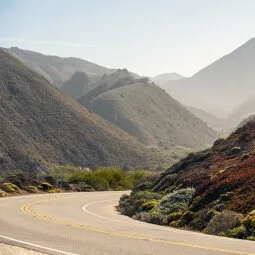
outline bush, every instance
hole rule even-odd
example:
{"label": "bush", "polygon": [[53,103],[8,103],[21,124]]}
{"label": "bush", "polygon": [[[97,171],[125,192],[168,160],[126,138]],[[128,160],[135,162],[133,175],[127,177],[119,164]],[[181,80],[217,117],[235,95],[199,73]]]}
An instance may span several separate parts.
{"label": "bush", "polygon": [[6,196],[6,192],[4,192],[4,191],[0,189],[0,197],[5,197]]}
{"label": "bush", "polygon": [[191,188],[187,188],[185,189],[181,189],[167,195],[162,198],[157,206],[156,206],[163,214],[168,215],[174,212],[184,211],[187,210],[189,205],[192,201],[193,197],[195,193],[195,189]]}
{"label": "bush", "polygon": [[156,193],[146,190],[148,191],[141,191],[134,193],[133,191],[130,196],[126,195],[123,195],[120,199],[118,209],[121,213],[125,215],[132,216],[142,211],[142,206],[146,203],[150,202],[154,200],[158,200],[163,196],[160,194]]}
{"label": "bush", "polygon": [[60,193],[62,191],[59,189],[56,188],[48,190],[48,193]]}
{"label": "bush", "polygon": [[70,184],[70,188],[74,191],[79,192],[90,192],[94,191],[93,187],[89,185],[84,182],[80,182],[76,184]]}
{"label": "bush", "polygon": [[26,190],[30,193],[38,193],[38,191],[37,187],[31,185],[27,187],[26,186]]}
{"label": "bush", "polygon": [[245,227],[249,234],[250,235],[255,235],[255,210],[251,212],[244,218],[244,219],[242,223]]}
{"label": "bush", "polygon": [[52,189],[52,185],[46,182],[41,183],[38,187],[39,190],[43,190],[41,191],[47,192]]}
{"label": "bush", "polygon": [[171,213],[168,217],[168,220],[170,224],[171,222],[179,220],[181,218],[183,214],[182,212],[175,212]]}
{"label": "bush", "polygon": [[208,224],[204,232],[210,234],[214,234],[218,235],[220,233],[226,233],[230,230],[241,225],[241,223],[243,216],[242,214],[239,214],[235,212],[227,210],[225,210],[215,215]]}
{"label": "bush", "polygon": [[2,183],[1,189],[6,192],[8,193],[12,193],[21,194],[21,189],[20,191],[19,187],[14,184],[10,183],[4,183],[3,185]]}
{"label": "bush", "polygon": [[195,217],[195,213],[190,211],[186,211],[186,213],[185,211],[181,218],[181,222],[182,221],[186,224],[190,223],[194,218]]}
{"label": "bush", "polygon": [[159,202],[158,200],[153,200],[148,202],[147,202],[142,205],[141,210],[144,211],[149,211],[155,207]]}
{"label": "bush", "polygon": [[226,235],[229,237],[234,238],[238,238],[240,239],[244,237],[246,232],[246,230],[244,226],[242,224],[241,226],[234,228],[228,231]]}

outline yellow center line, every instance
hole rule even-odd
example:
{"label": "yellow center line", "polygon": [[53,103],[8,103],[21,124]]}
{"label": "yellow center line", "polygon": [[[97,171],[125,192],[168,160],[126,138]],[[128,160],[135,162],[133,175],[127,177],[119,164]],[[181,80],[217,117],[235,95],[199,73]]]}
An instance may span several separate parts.
{"label": "yellow center line", "polygon": [[248,253],[244,252],[225,249],[214,247],[210,247],[198,245],[194,244],[174,241],[146,236],[138,235],[130,233],[118,232],[109,230],[102,228],[76,223],[60,219],[55,218],[50,216],[41,214],[33,209],[32,208],[33,206],[41,204],[50,203],[48,202],[59,200],[71,198],[76,198],[73,196],[71,197],[59,198],[55,199],[45,200],[29,203],[24,205],[20,208],[22,212],[33,217],[38,219],[52,222],[70,227],[96,232],[113,236],[121,237],[140,240],[144,240],[159,243],[178,246],[185,247],[200,249],[209,251],[213,251],[231,254],[246,255],[255,255],[255,253]]}

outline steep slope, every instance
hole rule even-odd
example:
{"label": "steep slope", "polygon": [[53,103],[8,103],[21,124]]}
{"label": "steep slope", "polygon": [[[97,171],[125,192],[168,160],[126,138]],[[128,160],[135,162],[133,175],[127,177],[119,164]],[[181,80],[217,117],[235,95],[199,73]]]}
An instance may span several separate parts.
{"label": "steep slope", "polygon": [[215,116],[203,110],[193,107],[187,107],[188,110],[197,117],[205,122],[210,127],[218,131],[222,131],[223,129],[228,127],[226,120],[218,118]]}
{"label": "steep slope", "polygon": [[71,98],[78,99],[85,95],[93,86],[93,84],[92,82],[86,74],[87,73],[81,72],[75,72],[71,77],[71,78],[64,82],[60,89],[61,91],[67,95],[69,95]]}
{"label": "steep slope", "polygon": [[138,219],[153,223],[169,225],[173,227],[183,227],[202,231],[206,233],[224,236],[254,240],[255,234],[255,167],[255,120],[253,119],[237,130],[226,139],[218,139],[211,148],[201,152],[191,154],[170,168],[159,177],[144,180],[132,191],[130,196],[123,197],[120,201],[119,209],[123,213]]}
{"label": "steep slope", "polygon": [[55,84],[59,87],[67,80],[77,71],[85,72],[93,81],[97,81],[103,74],[108,74],[114,72],[114,70],[106,68],[96,64],[87,61],[82,59],[70,57],[66,58],[63,58],[55,56],[50,56],[44,55],[40,53],[35,52],[21,49],[14,47],[5,50],[14,56],[19,59],[26,65],[33,70],[43,75],[50,82]]}
{"label": "steep slope", "polygon": [[120,69],[110,75],[104,75],[101,79],[97,84],[94,84],[94,88],[90,90],[87,94],[80,98],[79,101],[83,106],[89,107],[89,106],[93,99],[103,93],[119,87],[121,87],[128,84],[132,84],[136,83],[136,81],[134,77],[127,71],[129,70],[124,69],[122,70]]}
{"label": "steep slope", "polygon": [[0,171],[16,169],[29,170],[43,170],[46,165],[51,164],[73,164],[79,166],[102,165],[117,165],[121,166],[126,165],[141,166],[150,162],[152,158],[150,151],[146,150],[137,142],[131,137],[124,132],[103,120],[99,116],[90,113],[84,108],[77,103],[61,93],[56,87],[48,83],[46,79],[26,67],[20,62],[12,56],[1,50],[0,51],[0,117],[1,121],[0,146]]}
{"label": "steep slope", "polygon": [[130,134],[136,137],[142,142],[147,145],[158,146],[163,147],[180,146],[196,148],[200,148],[213,142],[216,136],[216,132],[209,128],[201,121],[193,115],[180,104],[169,96],[165,91],[154,85],[139,83],[138,84],[128,85],[117,88],[101,94],[93,99],[90,104],[90,109],[105,119],[113,123]]}
{"label": "steep slope", "polygon": [[168,82],[165,88],[175,98],[184,104],[208,111],[218,117],[226,117],[233,109],[235,107],[239,105],[250,97],[251,92],[253,93],[255,82],[255,40],[254,38],[249,41],[231,53],[227,55],[198,72],[193,77],[176,81],[172,81]]}
{"label": "steep slope", "polygon": [[255,114],[255,96],[253,96],[251,97],[243,103],[234,109],[233,112],[229,118],[228,121],[230,127],[234,127],[236,126],[242,121],[251,115]]}

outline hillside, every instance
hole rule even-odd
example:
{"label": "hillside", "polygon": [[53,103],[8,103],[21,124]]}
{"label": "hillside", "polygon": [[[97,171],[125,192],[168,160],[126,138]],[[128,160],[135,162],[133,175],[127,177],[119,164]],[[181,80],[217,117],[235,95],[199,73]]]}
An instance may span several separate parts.
{"label": "hillside", "polygon": [[25,50],[20,49],[16,47],[14,47],[7,49],[3,49],[17,58],[30,68],[35,71],[43,75],[46,79],[52,83],[57,85],[59,87],[73,75],[77,71],[86,73],[92,81],[98,81],[103,74],[108,74],[114,72],[114,69],[109,69],[82,59],[70,57],[66,58],[62,58],[57,56],[50,56],[46,55],[36,52]]}
{"label": "hillside", "polygon": [[156,76],[150,78],[150,80],[151,80],[157,84],[159,85],[163,85],[167,82],[173,80],[179,80],[184,78],[183,76],[177,73],[173,72],[174,73],[166,73],[160,74]]}
{"label": "hillside", "polygon": [[[145,180],[136,187],[130,197],[123,197],[120,203],[120,210],[124,213],[138,219],[160,224],[169,224],[173,227],[184,227],[201,231],[211,234],[225,235],[230,237],[247,238],[251,240],[255,240],[254,210],[255,205],[255,122],[254,119],[233,133],[226,139],[220,139],[215,142],[211,149],[196,153],[193,153],[173,166],[165,172],[158,178],[154,180]],[[139,200],[143,205],[139,204]]]}
{"label": "hillside", "polygon": [[60,92],[56,87],[52,85],[43,77],[26,67],[19,61],[12,56],[1,50],[0,51],[0,116],[1,120],[0,147],[0,171],[4,171],[16,169],[37,171],[44,170],[46,165],[53,164],[72,164],[78,166],[112,165],[141,167],[149,164],[152,160],[164,162],[164,160],[143,147],[133,138],[124,132],[103,120],[98,116],[89,112],[74,101]]}
{"label": "hillside", "polygon": [[78,99],[85,95],[93,86],[93,84],[89,77],[83,72],[75,72],[71,77],[71,78],[64,82],[60,89],[62,92],[74,99]]}
{"label": "hillside", "polygon": [[115,72],[109,75],[104,75],[98,83],[94,84],[92,89],[86,94],[82,97],[80,97],[79,102],[83,105],[87,107],[89,107],[92,100],[98,96],[103,93],[119,87],[121,87],[128,84],[132,84],[136,83],[136,81],[134,77],[127,71],[129,70],[124,69],[122,70],[120,69]]}
{"label": "hillside", "polygon": [[168,148],[174,146],[181,146],[195,148],[201,148],[213,142],[217,135],[213,130],[209,128],[200,120],[193,115],[180,104],[169,96],[165,91],[154,85],[147,83],[137,83],[130,85],[122,86],[96,96],[89,104],[89,109],[96,113],[105,119],[115,124],[119,127],[133,136],[137,137],[141,142],[147,145]]}
{"label": "hillside", "polygon": [[251,115],[255,114],[255,96],[253,96],[251,97],[240,105],[234,109],[231,115],[228,120],[230,128],[231,127],[235,127],[242,121]]}
{"label": "hillside", "polygon": [[255,37],[231,53],[225,56],[198,72],[193,77],[184,79],[177,81],[171,81],[166,84],[165,89],[176,99],[185,105],[192,106],[206,111],[218,117],[225,117],[231,113],[234,108],[242,103],[250,97],[254,90],[255,80]]}
{"label": "hillside", "polygon": [[210,127],[219,132],[223,130],[223,129],[228,127],[228,125],[226,122],[226,120],[218,118],[215,116],[203,110],[193,107],[187,107],[188,110],[198,118],[204,121]]}

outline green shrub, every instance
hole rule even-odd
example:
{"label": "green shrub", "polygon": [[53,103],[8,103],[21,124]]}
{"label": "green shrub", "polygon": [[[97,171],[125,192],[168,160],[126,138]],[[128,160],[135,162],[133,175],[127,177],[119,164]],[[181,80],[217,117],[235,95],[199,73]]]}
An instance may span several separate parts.
{"label": "green shrub", "polygon": [[238,238],[240,239],[244,237],[246,232],[246,228],[242,225],[238,227],[232,229],[227,232],[226,236],[234,238]]}
{"label": "green shrub", "polygon": [[241,225],[241,223],[243,216],[242,214],[239,214],[235,212],[227,210],[225,210],[215,215],[208,224],[204,232],[210,234],[216,234],[216,235],[222,232],[225,233],[226,233],[230,230]]}
{"label": "green shrub", "polygon": [[159,202],[158,200],[153,200],[148,202],[147,202],[142,205],[141,210],[144,211],[149,211],[155,207]]}
{"label": "green shrub", "polygon": [[251,236],[248,236],[247,239],[251,241],[255,241],[255,235]]}
{"label": "green shrub", "polygon": [[185,223],[181,220],[176,220],[178,221],[174,221],[170,223],[170,227],[179,228],[183,227],[184,225],[185,227]]}
{"label": "green shrub", "polygon": [[171,222],[179,220],[181,218],[183,214],[182,212],[175,212],[171,213],[168,217],[168,220],[170,224]]}
{"label": "green shrub", "polygon": [[62,191],[59,189],[56,188],[48,190],[48,193],[60,193]]}
{"label": "green shrub", "polygon": [[1,189],[6,192],[8,193],[12,193],[21,194],[21,189],[20,191],[19,187],[14,184],[10,183],[4,183],[3,185],[2,183]]}
{"label": "green shrub", "polygon": [[250,235],[255,235],[255,209],[254,211],[250,212],[244,219],[242,223],[243,224]]}
{"label": "green shrub", "polygon": [[37,187],[31,185],[27,187],[26,186],[26,190],[30,193],[38,193],[38,191]]}

